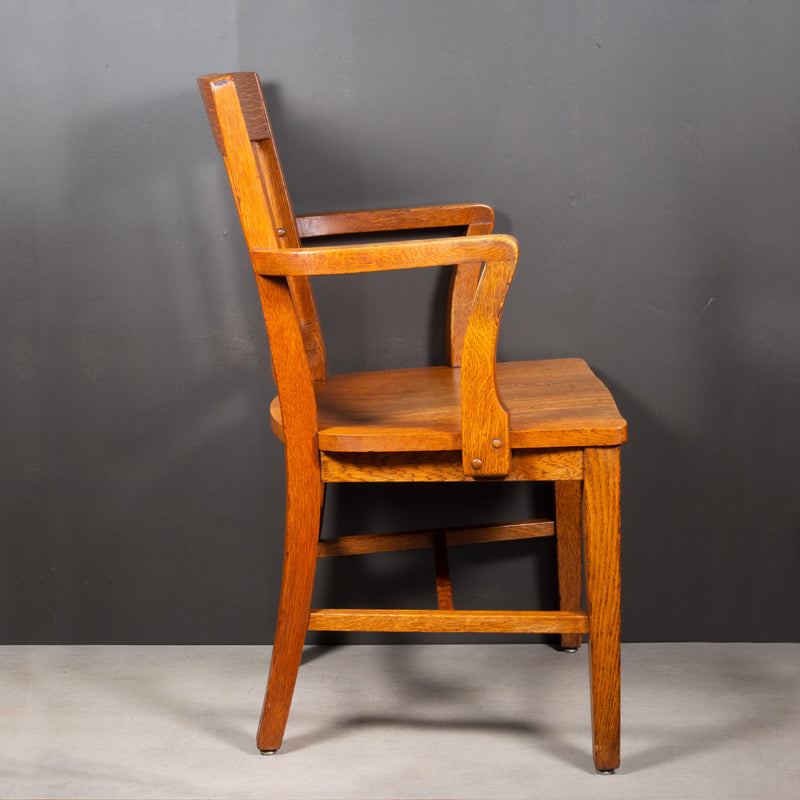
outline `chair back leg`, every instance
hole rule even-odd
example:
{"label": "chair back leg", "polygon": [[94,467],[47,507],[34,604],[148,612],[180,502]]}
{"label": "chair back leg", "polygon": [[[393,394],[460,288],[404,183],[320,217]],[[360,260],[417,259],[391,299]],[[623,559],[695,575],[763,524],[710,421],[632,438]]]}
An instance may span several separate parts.
{"label": "chair back leg", "polygon": [[[580,611],[582,607],[582,555],[581,536],[582,514],[582,482],[576,480],[555,482],[555,520],[559,599],[559,606],[562,611]],[[582,645],[582,634],[561,634],[561,649],[573,651]]]}

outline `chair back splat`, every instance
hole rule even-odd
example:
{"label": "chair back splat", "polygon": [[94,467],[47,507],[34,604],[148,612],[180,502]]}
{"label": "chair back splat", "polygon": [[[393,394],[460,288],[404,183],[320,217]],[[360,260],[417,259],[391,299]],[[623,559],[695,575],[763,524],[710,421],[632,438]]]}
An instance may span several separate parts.
{"label": "chair back splat", "polygon": [[[627,427],[607,389],[580,358],[496,363],[496,346],[503,305],[517,263],[518,247],[513,237],[492,234],[494,212],[480,203],[294,216],[258,77],[249,71],[202,76],[198,81],[218,150],[223,156],[253,266],[265,319],[278,395],[270,406],[272,429],[285,446],[287,495],[284,560],[279,612],[257,742],[261,752],[275,752],[282,743],[307,630],[535,633],[557,634],[561,649],[576,650],[588,633],[590,649],[593,754],[596,769],[611,772],[619,765],[620,719],[620,446],[627,438]],[[447,319],[448,364],[442,366],[328,375],[323,341],[310,281],[313,276],[423,268],[452,264]],[[320,542],[324,488],[328,482],[552,481],[555,495],[555,520],[485,522],[461,528],[343,536]],[[469,543],[492,543],[555,535],[560,607],[526,611],[458,608],[449,573],[448,547]],[[432,609],[311,609],[316,559],[418,548],[433,550]],[[461,235],[332,246],[313,242],[316,237],[428,230],[444,227]],[[586,607],[582,606],[585,573]]]}

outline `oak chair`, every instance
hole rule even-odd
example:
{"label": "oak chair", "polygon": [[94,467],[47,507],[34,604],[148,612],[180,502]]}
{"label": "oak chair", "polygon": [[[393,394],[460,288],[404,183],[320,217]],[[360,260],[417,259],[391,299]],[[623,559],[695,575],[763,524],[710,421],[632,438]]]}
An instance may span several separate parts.
{"label": "oak chair", "polygon": [[[287,487],[285,549],[278,621],[257,742],[260,751],[271,754],[281,746],[307,630],[356,631],[558,633],[563,649],[577,649],[585,633],[589,636],[594,764],[599,772],[611,772],[619,765],[620,709],[620,571],[619,452],[628,432],[609,392],[580,358],[496,364],[497,335],[505,296],[517,262],[517,241],[506,235],[491,235],[493,211],[479,204],[294,216],[256,73],[233,73],[202,76],[198,81],[218,149],[223,156],[252,261],[267,328],[278,395],[270,406],[272,429],[285,445]],[[314,276],[429,267],[452,264],[447,335],[449,362],[446,366],[328,375],[323,341],[309,278]],[[324,491],[328,482],[553,481],[556,519],[384,535],[356,535],[319,541]],[[446,546],[534,537],[556,534],[560,608],[554,611],[458,610],[454,608]],[[310,609],[317,558],[425,547],[433,549],[438,607],[432,610]],[[305,241],[321,236],[439,228],[461,229],[464,235],[344,246],[306,246]],[[583,560],[586,568],[586,610],[581,607]]]}

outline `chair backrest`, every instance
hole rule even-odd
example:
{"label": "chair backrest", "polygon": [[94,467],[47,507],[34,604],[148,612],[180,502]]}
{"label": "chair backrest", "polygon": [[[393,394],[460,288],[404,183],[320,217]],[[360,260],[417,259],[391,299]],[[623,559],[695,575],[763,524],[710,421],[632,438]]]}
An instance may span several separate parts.
{"label": "chair backrest", "polygon": [[[288,194],[258,76],[255,72],[206,75],[197,79],[217,146],[224,159],[246,240],[249,249],[295,248],[300,246],[295,217]],[[285,282],[290,294],[311,380],[323,380],[326,376],[326,357],[315,303],[308,278],[303,277],[289,277],[276,282]],[[263,290],[263,281],[258,281],[272,348],[273,366],[281,393],[275,352],[277,328],[270,325],[270,318],[280,310],[273,306],[280,294],[268,302]],[[284,330],[279,333],[282,347],[291,333]]]}

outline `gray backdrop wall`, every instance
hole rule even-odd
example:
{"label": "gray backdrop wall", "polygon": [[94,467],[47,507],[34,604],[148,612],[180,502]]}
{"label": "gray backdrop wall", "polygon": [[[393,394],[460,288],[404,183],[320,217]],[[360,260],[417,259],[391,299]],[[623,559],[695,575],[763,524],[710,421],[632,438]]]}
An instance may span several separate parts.
{"label": "gray backdrop wall", "polygon": [[[519,237],[522,256],[504,316],[498,355],[506,360],[581,354],[608,383],[630,423],[631,439],[624,452],[624,637],[628,640],[799,640],[800,501],[796,487],[800,388],[800,47],[800,4],[791,0],[534,2],[311,0],[303,2],[6,2],[0,36],[5,96],[0,122],[2,265],[0,269],[0,492],[0,641],[5,642],[268,642],[278,593],[283,512],[282,451],[269,430],[265,405],[273,394],[260,309],[226,179],[193,80],[205,72],[253,68],[261,74],[298,213],[477,200],[495,206],[499,230]],[[316,287],[333,370],[430,363],[443,357],[443,275],[425,273],[320,280]],[[331,492],[328,526],[355,532],[526,515],[546,510],[548,494],[516,487],[446,488],[442,497],[429,487],[371,487]],[[540,543],[529,557],[519,547],[459,551],[455,565],[465,604],[552,601],[551,543]],[[429,601],[430,567],[418,554],[325,566],[319,600],[356,602],[355,584],[404,605]]]}

